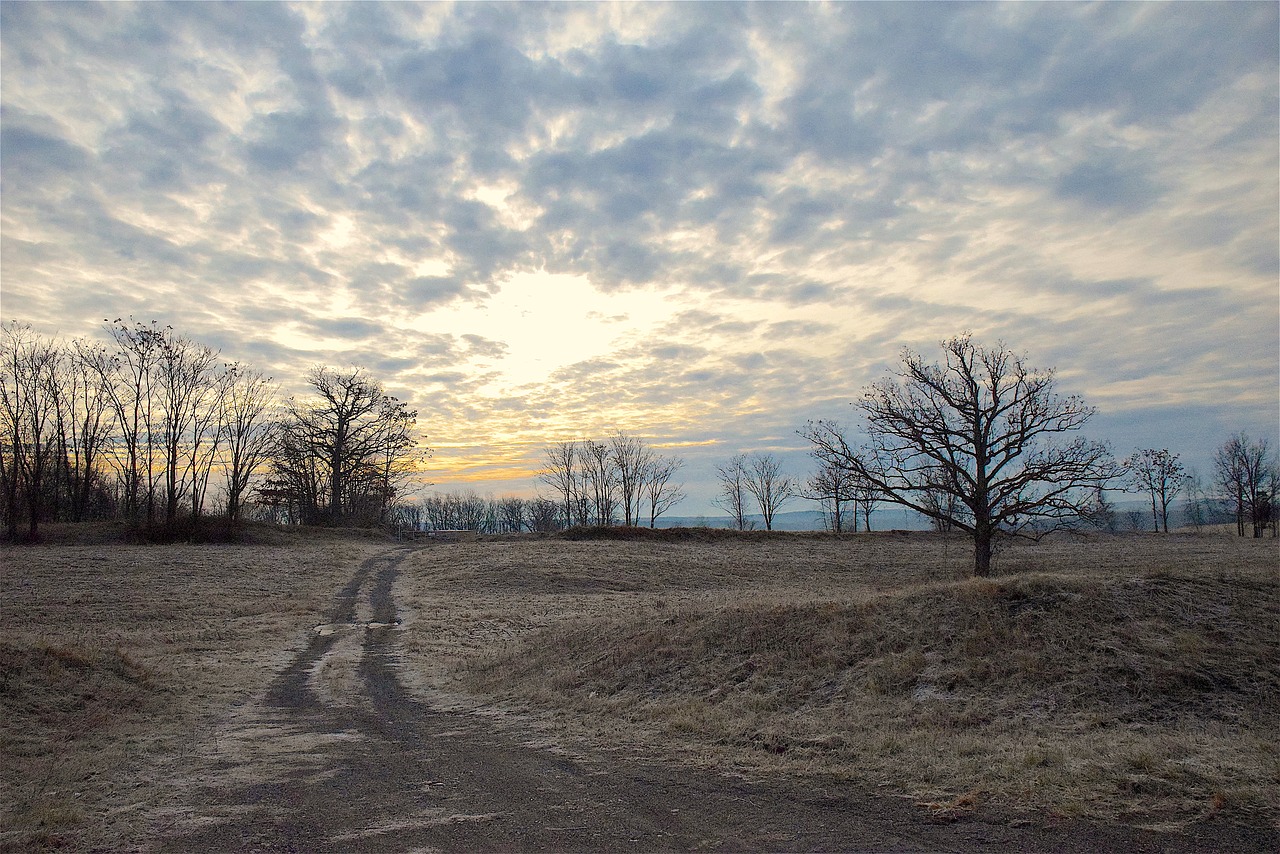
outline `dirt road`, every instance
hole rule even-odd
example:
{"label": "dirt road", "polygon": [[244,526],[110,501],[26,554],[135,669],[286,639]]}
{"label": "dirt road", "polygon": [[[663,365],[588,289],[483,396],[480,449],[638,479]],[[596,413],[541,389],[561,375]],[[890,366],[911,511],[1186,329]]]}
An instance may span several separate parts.
{"label": "dirt road", "polygon": [[[959,822],[933,824],[911,802],[850,787],[817,788],[806,782],[751,783],[673,766],[635,764],[604,755],[569,757],[532,744],[508,727],[497,727],[480,715],[449,710],[411,697],[397,680],[394,579],[409,549],[393,549],[363,563],[337,597],[329,630],[318,633],[256,701],[232,712],[210,737],[198,777],[185,787],[156,847],[166,851],[644,851],[1125,850],[1216,849],[1232,841],[1075,824],[1056,827]],[[322,686],[319,674],[345,656],[352,676],[340,698]]]}

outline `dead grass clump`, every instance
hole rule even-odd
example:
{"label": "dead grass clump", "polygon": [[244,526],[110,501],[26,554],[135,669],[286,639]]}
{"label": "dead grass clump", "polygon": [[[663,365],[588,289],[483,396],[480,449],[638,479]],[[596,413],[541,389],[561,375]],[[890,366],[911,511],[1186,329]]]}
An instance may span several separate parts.
{"label": "dead grass clump", "polygon": [[[166,701],[166,692],[154,682],[149,672],[121,650],[100,650],[76,644],[50,644],[26,636],[0,642],[0,751],[6,758],[7,772],[0,777],[0,803],[4,804],[0,827],[0,848],[59,847],[72,841],[68,832],[86,820],[96,800],[89,789],[118,762],[120,749]],[[63,762],[57,757],[77,756],[79,761]]]}
{"label": "dead grass clump", "polygon": [[984,792],[982,801],[1131,820],[1191,820],[1211,809],[1279,815],[1280,754],[1275,741],[1280,728],[1280,582],[1269,572],[1241,572],[1208,579],[1161,570],[1137,577],[1099,572],[1049,573],[917,584],[841,601],[750,602],[560,621],[498,651],[463,663],[461,671],[472,690],[572,709],[576,714],[629,721],[705,755],[708,745],[736,762],[832,774],[896,785],[947,815],[975,807],[970,793]]}

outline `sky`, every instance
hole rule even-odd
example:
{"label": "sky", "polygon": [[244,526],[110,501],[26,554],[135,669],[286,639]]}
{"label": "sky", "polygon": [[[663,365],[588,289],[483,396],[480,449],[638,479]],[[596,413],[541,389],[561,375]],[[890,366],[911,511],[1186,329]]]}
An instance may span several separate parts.
{"label": "sky", "polygon": [[716,515],[714,466],[739,452],[776,454],[800,480],[813,470],[798,430],[819,417],[859,425],[852,402],[896,365],[904,346],[940,359],[939,341],[969,330],[981,344],[1005,343],[1099,410],[1086,431],[1124,455],[1139,447],[1169,448],[1206,476],[1212,451],[1237,430],[1280,444],[1280,32],[1277,3],[836,3],[90,4],[0,3],[0,314],[51,335],[103,338],[103,319],[155,320],[277,378],[287,393],[303,393],[309,367],[361,365],[419,412],[433,489],[532,495],[545,447],[623,430],[685,460],[683,515]]}

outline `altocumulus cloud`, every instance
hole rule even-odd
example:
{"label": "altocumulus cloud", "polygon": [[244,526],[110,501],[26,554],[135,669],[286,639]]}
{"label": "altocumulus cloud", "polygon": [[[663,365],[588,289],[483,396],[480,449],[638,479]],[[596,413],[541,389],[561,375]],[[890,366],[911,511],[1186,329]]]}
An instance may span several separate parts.
{"label": "altocumulus cloud", "polygon": [[451,465],[475,478],[531,465],[540,444],[621,427],[686,451],[694,513],[705,509],[711,463],[738,450],[776,448],[798,473],[805,463],[792,431],[810,417],[848,417],[847,401],[892,363],[902,345],[923,349],[963,329],[1029,350],[1034,362],[1057,365],[1064,384],[1099,404],[1117,446],[1166,445],[1205,465],[1205,438],[1241,429],[1275,437],[1280,358],[1276,4],[1159,4],[68,4],[0,3],[0,159],[4,316],[70,335],[97,335],[102,317],[155,318],[278,376],[294,390],[311,364],[367,364],[418,408],[438,454],[434,479],[448,485]]}

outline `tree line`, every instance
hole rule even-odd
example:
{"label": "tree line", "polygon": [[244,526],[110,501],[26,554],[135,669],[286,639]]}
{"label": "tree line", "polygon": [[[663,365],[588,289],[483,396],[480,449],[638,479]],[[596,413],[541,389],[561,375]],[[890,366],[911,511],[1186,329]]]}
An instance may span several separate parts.
{"label": "tree line", "polygon": [[37,539],[41,522],[118,518],[151,532],[192,530],[211,512],[235,522],[250,502],[278,520],[310,523],[377,522],[385,518],[416,455],[415,414],[357,368],[343,372],[318,366],[307,376],[313,395],[282,400],[273,379],[246,365],[222,360],[218,351],[160,324],[118,319],[104,322],[107,343],[81,339],[65,341],[36,334],[29,325],[11,321],[0,327],[0,507],[8,539]]}
{"label": "tree line", "polygon": [[642,439],[619,430],[603,442],[590,439],[561,441],[545,449],[543,467],[536,475],[536,481],[550,490],[557,509],[556,527],[625,525],[638,526],[646,521],[649,527],[656,527],[657,519],[685,497],[683,485],[675,479],[684,462],[678,457],[660,454]]}
{"label": "tree line", "polygon": [[420,499],[398,503],[393,513],[394,528],[398,531],[465,530],[488,534],[527,533],[552,533],[564,527],[558,503],[551,499],[540,497],[530,499],[519,496],[482,496],[473,491],[434,493]]}

